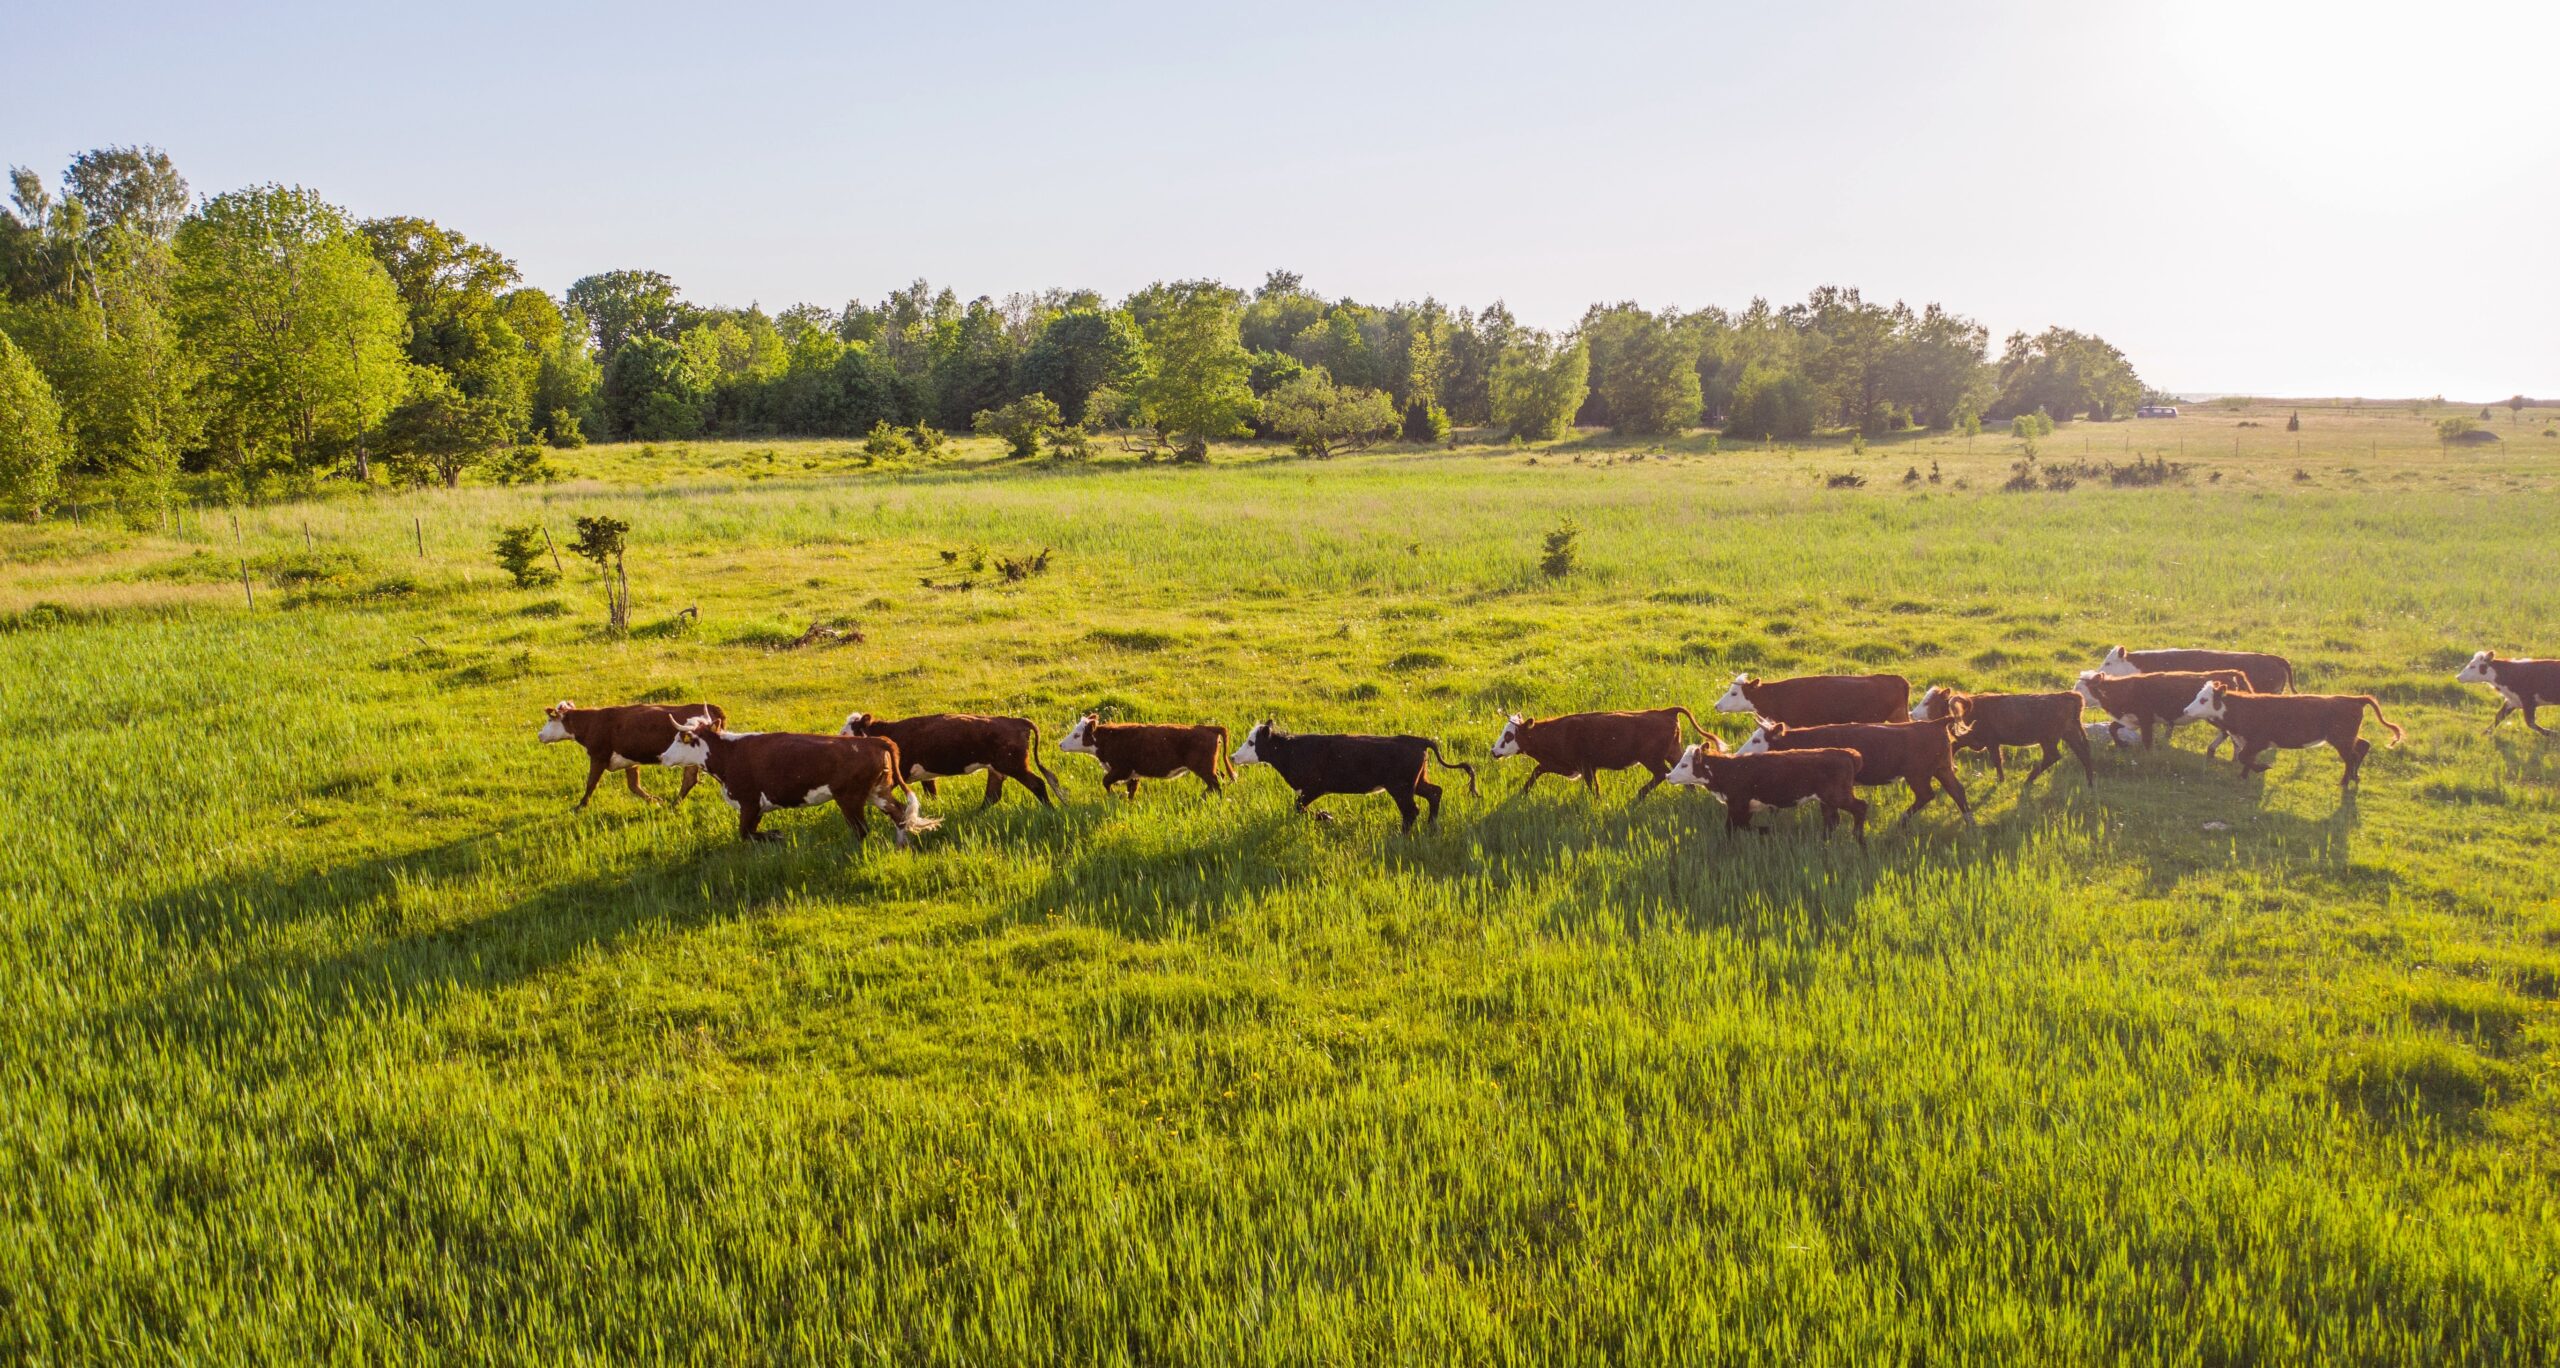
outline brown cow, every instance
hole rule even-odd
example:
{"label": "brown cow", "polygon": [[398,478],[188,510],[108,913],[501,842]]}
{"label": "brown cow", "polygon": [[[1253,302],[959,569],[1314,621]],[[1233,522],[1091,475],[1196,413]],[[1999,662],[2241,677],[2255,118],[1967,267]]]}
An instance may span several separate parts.
{"label": "brown cow", "polygon": [[1710,735],[1704,743],[1689,746],[1669,773],[1668,783],[1705,787],[1726,805],[1728,830],[1754,829],[1767,836],[1770,829],[1753,827],[1753,813],[1760,808],[1792,808],[1811,800],[1821,803],[1824,835],[1827,840],[1843,811],[1851,814],[1857,839],[1863,844],[1870,805],[1855,794],[1855,783],[1864,762],[1860,752],[1843,748],[1821,748],[1724,755],[1721,741]]}
{"label": "brown cow", "polygon": [[1798,726],[1844,723],[1885,723],[1903,720],[1910,703],[1910,685],[1899,675],[1811,676],[1765,682],[1740,673],[1714,707],[1717,712],[1752,713],[1765,720]]}
{"label": "brown cow", "polygon": [[1583,713],[1536,720],[1513,713],[1490,751],[1495,759],[1527,754],[1537,765],[1519,790],[1522,794],[1547,774],[1580,779],[1597,795],[1596,772],[1641,767],[1653,776],[1634,796],[1640,799],[1662,784],[1682,754],[1682,718],[1703,738],[1710,734],[1686,708],[1677,706],[1655,710]]}
{"label": "brown cow", "polygon": [[2237,671],[2245,676],[2250,690],[2263,693],[2289,692],[2293,687],[2294,669],[2288,658],[2267,653],[2204,649],[2173,649],[2130,651],[2119,645],[2109,649],[2098,670],[2109,677],[2126,677],[2139,673]]}
{"label": "brown cow", "polygon": [[1933,785],[1944,788],[1969,823],[1973,820],[1966,794],[1954,768],[1950,723],[1905,721],[1879,724],[1832,724],[1798,727],[1764,721],[1736,753],[1745,756],[1780,751],[1844,747],[1860,754],[1862,763],[1855,782],[1865,787],[1904,781],[1915,799],[1896,822],[1897,826],[1935,798]]}
{"label": "brown cow", "polygon": [[1933,685],[1909,712],[1913,721],[1950,721],[1957,724],[1950,738],[1954,749],[1987,751],[1997,779],[2005,780],[2004,747],[2041,746],[2041,758],[2022,782],[2030,784],[2060,760],[2060,747],[2068,747],[2083,765],[2086,781],[2095,784],[2089,741],[2080,721],[2084,699],[2073,691],[2025,694],[1967,693]]}
{"label": "brown cow", "polygon": [[912,835],[938,827],[938,821],[921,815],[919,798],[899,775],[899,749],[885,739],[784,733],[729,733],[705,719],[688,723],[662,755],[661,762],[706,768],[738,814],[741,840],[779,839],[758,829],[765,812],[835,802],[859,842],[867,837],[866,807],[878,809],[891,819],[894,844],[905,849]]}
{"label": "brown cow", "polygon": [[2253,762],[2269,748],[2297,749],[2326,744],[2338,751],[2344,763],[2341,790],[2358,783],[2362,763],[2372,746],[2359,736],[2363,712],[2369,707],[2391,734],[2391,746],[2396,748],[2404,736],[2403,729],[2385,717],[2377,700],[2370,696],[2251,693],[2227,687],[2222,681],[2206,683],[2186,710],[2189,717],[2215,722],[2236,738],[2236,760],[2244,774],[2264,774],[2272,765]]}
{"label": "brown cow", "polygon": [[[576,739],[589,756],[590,768],[584,791],[572,811],[583,810],[605,772],[623,771],[631,793],[645,801],[659,801],[642,787],[637,771],[641,765],[662,763],[658,758],[675,738],[679,723],[698,718],[707,719],[715,726],[725,725],[725,713],[716,705],[705,703],[666,705],[644,704],[579,709],[566,699],[547,710],[547,720],[536,738],[544,744]],[[680,805],[699,779],[699,767],[685,767],[676,801]]]}
{"label": "brown cow", "polygon": [[[2206,682],[2220,682],[2234,688],[2245,688],[2246,678],[2236,670],[2201,672],[2155,672],[2111,677],[2095,669],[2080,672],[2073,691],[2090,706],[2109,715],[2116,725],[2131,724],[2138,729],[2142,746],[2151,748],[2155,724],[2173,737],[2175,728],[2188,719],[2186,709]],[[2206,753],[2211,755],[2228,733],[2219,730]]]}
{"label": "brown cow", "polygon": [[839,735],[881,737],[897,742],[907,779],[918,781],[927,796],[936,794],[935,779],[985,772],[988,778],[982,809],[995,803],[1007,777],[1019,782],[1045,806],[1053,806],[1048,786],[1058,780],[1035,756],[1041,731],[1027,718],[962,714],[928,714],[890,722],[859,711],[849,716]]}
{"label": "brown cow", "polygon": [[2537,723],[2536,712],[2539,706],[2560,703],[2560,659],[2500,659],[2483,649],[2456,676],[2457,682],[2488,684],[2500,694],[2501,706],[2489,727],[2492,732],[2511,713],[2521,709],[2526,725],[2536,733],[2554,734]]}
{"label": "brown cow", "polygon": [[1236,773],[1224,754],[1228,733],[1224,727],[1213,725],[1103,723],[1097,714],[1086,714],[1076,721],[1058,744],[1062,752],[1091,754],[1102,764],[1105,793],[1124,784],[1126,796],[1134,801],[1140,779],[1167,780],[1189,774],[1201,780],[1209,793],[1220,793],[1220,777],[1233,778]]}

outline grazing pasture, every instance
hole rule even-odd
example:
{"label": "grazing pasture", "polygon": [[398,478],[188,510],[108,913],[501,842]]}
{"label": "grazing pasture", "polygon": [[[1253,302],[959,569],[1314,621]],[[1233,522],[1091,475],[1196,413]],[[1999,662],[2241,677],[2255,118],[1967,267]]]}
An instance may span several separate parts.
{"label": "grazing pasture", "polygon": [[[148,534],[65,520],[0,530],[0,718],[14,762],[0,812],[0,1354],[30,1360],[701,1356],[873,1362],[1856,1359],[2529,1362],[2560,1356],[2560,744],[2513,726],[2485,735],[2494,696],[2452,680],[2476,650],[2560,655],[2560,441],[2440,451],[2425,412],[2304,409],[2301,452],[2273,409],[2197,406],[2178,421],[2064,427],[2040,460],[2184,459],[2167,483],[2002,492],[2019,452],[1993,434],[1788,448],[1461,445],[1318,463],[1240,447],[1204,468],[1008,466],[977,442],[946,468],[863,468],[840,442],[701,446],[649,473],[633,448],[571,453],[569,483],[198,511]],[[1734,742],[1750,723],[1706,710],[1735,674],[1899,673],[1920,688],[2058,690],[2114,646],[2237,645],[2289,655],[2306,691],[2375,694],[2410,732],[2342,803],[2332,754],[2283,752],[2262,780],[2199,756],[2202,728],[2023,790],[1960,758],[1980,825],[1882,789],[1868,845],[1823,840],[1811,805],[1734,836],[1704,791],[1667,787],[1632,805],[1641,769],[1512,797],[1530,762],[1487,757],[1503,715],[1685,705]],[[739,729],[834,731],[849,711],[1018,713],[1041,724],[1059,810],[945,782],[914,852],[853,843],[833,811],[770,815],[781,843],[743,846],[715,790],[671,810],[607,785],[576,815],[584,756],[534,739],[556,700],[714,701]],[[1331,825],[1297,819],[1272,772],[1104,795],[1098,765],[1055,742],[1089,710],[1111,719],[1434,735],[1484,779],[1407,838],[1386,798],[1330,798]],[[501,524],[627,518],[634,630],[611,637],[592,569],[520,591],[488,554]],[[1541,574],[1541,539],[1568,517],[1581,529],[1573,574]]]}

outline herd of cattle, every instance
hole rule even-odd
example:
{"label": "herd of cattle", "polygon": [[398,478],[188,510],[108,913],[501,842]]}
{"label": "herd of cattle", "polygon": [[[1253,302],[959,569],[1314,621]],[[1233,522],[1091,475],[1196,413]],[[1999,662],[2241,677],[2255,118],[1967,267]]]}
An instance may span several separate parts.
{"label": "herd of cattle", "polygon": [[[2208,756],[2229,740],[2243,774],[2265,773],[2268,750],[2331,746],[2343,760],[2342,789],[2355,784],[2371,744],[2359,734],[2368,708],[2398,743],[2404,734],[2371,696],[2295,694],[2291,662],[2271,654],[2210,650],[2128,651],[2118,646],[2065,692],[2008,694],[1929,688],[1914,705],[1907,680],[1897,675],[1820,676],[1764,681],[1738,675],[1714,710],[1754,715],[1756,730],[1731,751],[1684,707],[1507,719],[1491,757],[1527,756],[1535,764],[1520,792],[1550,774],[1596,787],[1599,772],[1641,768],[1651,775],[1638,798],[1664,782],[1707,789],[1724,803],[1731,828],[1750,828],[1754,811],[1819,803],[1826,835],[1845,812],[1863,841],[1869,806],[1855,790],[1901,782],[1913,795],[1904,819],[1943,792],[1971,819],[1954,754],[1982,750],[2002,778],[2006,748],[2038,748],[2029,783],[2071,752],[2093,784],[2092,740],[2145,747],[2189,720],[2215,728]],[[890,721],[855,712],[836,735],[728,731],[725,711],[710,703],[579,708],[565,701],[549,709],[540,741],[577,740],[591,760],[581,810],[606,772],[621,770],[633,794],[648,800],[636,770],[649,763],[682,768],[679,803],[706,770],[738,813],[740,837],[754,841],[766,812],[835,802],[860,840],[871,808],[889,818],[897,845],[940,824],[920,810],[938,780],[985,773],[985,807],[1013,780],[1046,806],[1058,777],[1039,760],[1040,728],[1029,719],[944,713]],[[1098,760],[1104,788],[1135,798],[1140,781],[1195,777],[1213,794],[1239,765],[1269,765],[1293,790],[1301,813],[1324,796],[1385,793],[1397,804],[1408,834],[1425,806],[1436,824],[1443,789],[1429,778],[1433,763],[1476,779],[1473,766],[1445,757],[1436,739],[1406,735],[1300,735],[1259,722],[1229,759],[1223,726],[1105,722],[1088,713],[1073,724],[1058,748]],[[2494,688],[2502,703],[2490,729],[2518,710],[2538,734],[2537,707],[2560,702],[2560,659],[2500,659],[2482,650],[2455,677]],[[2082,725],[2084,707],[2108,720]],[[1684,744],[1683,720],[1700,740]]]}

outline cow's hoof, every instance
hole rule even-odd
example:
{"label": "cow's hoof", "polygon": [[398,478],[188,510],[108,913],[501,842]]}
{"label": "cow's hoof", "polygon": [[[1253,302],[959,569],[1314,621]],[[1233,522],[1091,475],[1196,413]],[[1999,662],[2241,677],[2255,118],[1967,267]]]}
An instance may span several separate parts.
{"label": "cow's hoof", "polygon": [[1310,813],[1313,820],[1323,823],[1330,823],[1334,821],[1333,815],[1326,811],[1317,810]]}

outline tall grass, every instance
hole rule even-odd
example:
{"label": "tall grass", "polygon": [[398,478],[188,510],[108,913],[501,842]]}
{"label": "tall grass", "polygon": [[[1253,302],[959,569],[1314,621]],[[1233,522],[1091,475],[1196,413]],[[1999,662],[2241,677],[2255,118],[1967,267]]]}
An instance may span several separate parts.
{"label": "tall grass", "polygon": [[[0,795],[0,1347],[29,1360],[763,1357],[878,1362],[1822,1359],[2527,1362],[2559,1354],[2551,999],[2560,988],[2560,755],[2449,682],[2471,650],[2560,640],[2549,497],[2435,468],[2389,490],[2208,486],[2023,496],[1951,488],[1825,492],[1772,457],[1574,466],[1504,457],[444,493],[204,516],[166,535],[18,530],[0,585],[0,723],[21,761]],[[2101,754],[2101,779],[1978,786],[1979,830],[1936,808],[1862,849],[1782,813],[1770,838],[1730,838],[1699,794],[1532,793],[1502,766],[1411,840],[1382,799],[1331,799],[1332,826],[1299,820],[1264,772],[1212,800],[1185,781],[1110,800],[1075,756],[1059,811],[947,784],[920,854],[854,847],[832,816],[775,819],[783,845],[742,848],[717,801],[646,809],[612,788],[572,816],[581,763],[531,740],[547,702],[714,697],[744,726],[827,728],[847,710],[1007,709],[1058,731],[1072,714],[1428,731],[1482,764],[1496,710],[1707,703],[1735,670],[1899,669],[1921,682],[2051,687],[2113,645],[2224,640],[2290,652],[2311,689],[2376,692],[2412,733],[2343,805],[2327,753],[2289,756],[2260,784],[2183,748]],[[486,551],[498,523],[605,509],[632,520],[636,633],[607,636],[591,574],[539,592],[508,589]],[[939,552],[1046,547],[1048,575],[959,591]],[[1579,572],[1540,576],[1539,537],[1566,514],[1583,527]],[[773,651],[819,614],[856,621],[861,644]]]}

